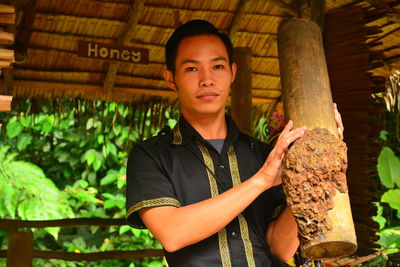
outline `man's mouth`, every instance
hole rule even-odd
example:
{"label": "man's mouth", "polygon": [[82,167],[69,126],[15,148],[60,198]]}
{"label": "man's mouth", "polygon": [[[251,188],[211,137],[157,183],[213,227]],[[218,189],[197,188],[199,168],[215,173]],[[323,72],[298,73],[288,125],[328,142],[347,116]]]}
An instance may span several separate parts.
{"label": "man's mouth", "polygon": [[197,96],[197,98],[204,100],[211,100],[219,96],[219,94],[214,92],[207,92],[209,93],[204,93],[200,95]]}

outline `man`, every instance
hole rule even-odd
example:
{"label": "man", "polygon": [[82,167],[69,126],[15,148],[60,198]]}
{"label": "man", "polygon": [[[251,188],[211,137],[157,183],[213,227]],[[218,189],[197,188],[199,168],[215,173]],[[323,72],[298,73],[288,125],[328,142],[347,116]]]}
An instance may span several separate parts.
{"label": "man", "polygon": [[169,87],[176,91],[180,102],[181,118],[173,130],[147,140],[136,146],[132,151],[128,161],[127,212],[128,223],[133,227],[142,228],[147,227],[164,248],[166,258],[170,266],[287,266],[284,262],[293,256],[299,244],[296,224],[290,208],[286,206],[280,178],[283,157],[289,145],[304,134],[305,127],[293,129],[293,123],[289,121],[272,149],[265,144],[240,132],[232,120],[224,112],[230,86],[235,77],[237,66],[232,61],[233,48],[229,38],[220,32],[211,24],[202,20],[193,20],[177,28],[168,41],[166,47],[166,60],[167,68],[164,72],[164,77]]}

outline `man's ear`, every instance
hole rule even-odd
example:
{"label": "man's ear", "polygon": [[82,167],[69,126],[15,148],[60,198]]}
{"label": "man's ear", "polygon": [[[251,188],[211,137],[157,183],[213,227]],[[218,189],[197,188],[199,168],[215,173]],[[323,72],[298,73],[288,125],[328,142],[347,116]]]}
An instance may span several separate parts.
{"label": "man's ear", "polygon": [[237,71],[237,67],[236,63],[232,63],[231,67],[232,73],[232,82],[234,81]]}
{"label": "man's ear", "polygon": [[173,72],[167,69],[165,69],[164,71],[163,69],[163,74],[164,78],[167,83],[168,87],[175,91],[177,90],[176,87],[175,83],[174,78]]}

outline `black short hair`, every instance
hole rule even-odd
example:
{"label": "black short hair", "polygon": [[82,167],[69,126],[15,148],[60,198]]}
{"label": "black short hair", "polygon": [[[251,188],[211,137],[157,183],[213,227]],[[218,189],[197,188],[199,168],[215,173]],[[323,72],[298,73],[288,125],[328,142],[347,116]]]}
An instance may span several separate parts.
{"label": "black short hair", "polygon": [[183,24],[176,29],[172,34],[168,40],[165,47],[165,58],[167,69],[175,73],[175,64],[179,43],[185,38],[193,36],[206,35],[212,35],[218,37],[224,44],[228,54],[229,64],[232,65],[233,61],[233,46],[230,39],[226,34],[219,31],[214,25],[207,21],[198,19],[196,20],[192,20]]}

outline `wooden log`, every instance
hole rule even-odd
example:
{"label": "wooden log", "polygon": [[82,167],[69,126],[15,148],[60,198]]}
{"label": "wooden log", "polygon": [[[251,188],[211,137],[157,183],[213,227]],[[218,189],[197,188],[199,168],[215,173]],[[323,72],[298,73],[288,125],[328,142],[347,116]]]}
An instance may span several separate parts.
{"label": "wooden log", "polygon": [[14,42],[14,38],[15,38],[14,34],[9,32],[0,31],[0,44],[10,45],[11,44]]}
{"label": "wooden log", "polygon": [[4,14],[0,14],[0,24],[15,24],[16,14],[14,13],[2,13]]}
{"label": "wooden log", "polygon": [[28,267],[32,266],[33,246],[33,236],[32,232],[19,232],[15,230],[11,230],[9,236],[7,255],[7,267]]}
{"label": "wooden log", "polygon": [[[0,13],[7,13],[5,14],[10,13],[15,13],[15,7],[13,6],[8,5],[0,4]],[[2,15],[4,14],[0,14]]]}
{"label": "wooden log", "polygon": [[232,117],[241,131],[249,135],[253,135],[252,105],[252,66],[251,59],[252,53],[251,48],[243,47],[236,47],[234,54],[234,62],[236,62],[238,68],[235,80],[231,87],[231,111]]}
{"label": "wooden log", "polygon": [[0,48],[0,60],[9,61],[14,61],[14,50],[6,49],[4,49]]}
{"label": "wooden log", "polygon": [[14,61],[8,61],[0,60],[0,69],[5,68],[9,68],[10,66],[13,62]]}
{"label": "wooden log", "polygon": [[[328,129],[333,135],[337,136],[337,130],[333,111],[332,98],[330,89],[328,72],[322,42],[322,37],[318,25],[305,19],[293,19],[282,26],[278,33],[278,52],[285,113],[285,118],[293,120],[295,127],[304,125],[311,129],[318,127]],[[357,247],[354,225],[352,218],[348,193],[337,192],[333,198],[334,208],[328,211],[327,220],[331,227],[321,235],[301,244],[302,254],[308,258],[318,259],[339,258],[353,254]]]}
{"label": "wooden log", "polygon": [[11,111],[11,106],[12,98],[13,98],[12,96],[4,95],[0,95],[0,112],[6,112]]}

